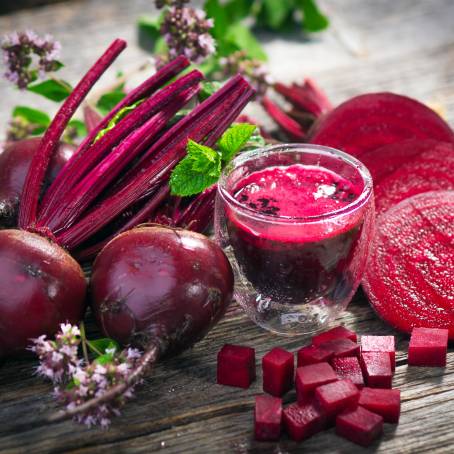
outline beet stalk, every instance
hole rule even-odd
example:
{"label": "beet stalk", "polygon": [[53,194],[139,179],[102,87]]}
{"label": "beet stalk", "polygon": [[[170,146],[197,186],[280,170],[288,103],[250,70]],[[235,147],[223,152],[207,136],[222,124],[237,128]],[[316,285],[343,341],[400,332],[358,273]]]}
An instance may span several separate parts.
{"label": "beet stalk", "polygon": [[92,107],[88,104],[85,104],[83,109],[84,121],[86,127],[88,132],[91,133],[92,131],[96,129],[103,119],[101,115]]}

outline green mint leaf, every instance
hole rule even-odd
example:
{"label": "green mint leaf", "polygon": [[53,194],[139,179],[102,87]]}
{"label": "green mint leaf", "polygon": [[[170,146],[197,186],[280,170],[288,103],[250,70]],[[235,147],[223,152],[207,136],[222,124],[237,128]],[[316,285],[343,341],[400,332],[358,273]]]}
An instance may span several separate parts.
{"label": "green mint leaf", "polygon": [[202,81],[200,84],[200,90],[198,96],[200,102],[202,102],[205,100],[217,91],[223,85],[219,82],[215,81]]}
{"label": "green mint leaf", "polygon": [[221,137],[218,142],[218,146],[222,154],[222,159],[224,162],[228,162],[244,147],[251,137],[254,132],[257,128],[255,125],[244,123],[238,123],[231,126]]}
{"label": "green mint leaf", "polygon": [[102,338],[98,339],[92,340],[87,340],[87,344],[92,352],[99,356],[112,354],[107,352],[107,350],[113,350],[117,353],[120,349],[119,344],[115,340],[108,338]]}
{"label": "green mint leaf", "polygon": [[74,128],[78,137],[84,137],[86,136],[88,132],[85,123],[82,121],[77,119],[73,119],[68,123],[68,127],[73,128]]}
{"label": "green mint leaf", "polygon": [[319,10],[315,0],[297,0],[297,4],[299,5],[299,8],[303,15],[303,27],[304,31],[309,32],[317,32],[321,31],[325,29],[329,26],[329,21],[327,17]]}
{"label": "green mint leaf", "polygon": [[260,11],[260,18],[264,23],[268,27],[274,30],[279,30],[286,22],[289,17],[292,13],[293,9],[293,2],[288,0],[265,0],[261,1],[262,7]]}
{"label": "green mint leaf", "polygon": [[116,91],[109,92],[102,95],[99,99],[96,105],[97,109],[99,110],[101,114],[106,115],[122,100],[123,100],[126,95],[123,91],[119,90],[114,90]]}
{"label": "green mint leaf", "polygon": [[221,4],[219,0],[207,0],[204,5],[204,9],[208,17],[214,19],[214,25],[212,29],[211,28],[211,33],[215,39],[222,39],[224,35],[227,31],[231,23],[231,21],[227,13],[225,6]]}
{"label": "green mint leaf", "polygon": [[221,169],[221,157],[219,153],[213,149],[193,141],[189,139],[187,146],[187,153],[188,151],[187,159],[192,162],[192,170],[201,173],[206,173],[210,176],[219,177]]}
{"label": "green mint leaf", "polygon": [[236,22],[240,21],[248,16],[253,14],[254,0],[231,0],[224,4],[223,3],[223,8],[224,8],[231,22]]}
{"label": "green mint leaf", "polygon": [[14,109],[12,114],[13,118],[17,117],[21,117],[29,123],[46,128],[48,127],[51,121],[49,115],[45,112],[32,108],[25,106],[16,106]]}
{"label": "green mint leaf", "polygon": [[27,90],[34,93],[38,94],[44,97],[53,101],[60,102],[67,98],[72,91],[72,87],[66,82],[62,80],[49,79],[42,82],[34,83],[28,85]]}
{"label": "green mint leaf", "polygon": [[226,43],[230,43],[231,47],[227,46],[225,50],[227,54],[237,50],[244,50],[250,58],[265,61],[267,60],[267,55],[259,42],[248,28],[240,23],[236,23],[231,25],[224,36],[224,40]]}

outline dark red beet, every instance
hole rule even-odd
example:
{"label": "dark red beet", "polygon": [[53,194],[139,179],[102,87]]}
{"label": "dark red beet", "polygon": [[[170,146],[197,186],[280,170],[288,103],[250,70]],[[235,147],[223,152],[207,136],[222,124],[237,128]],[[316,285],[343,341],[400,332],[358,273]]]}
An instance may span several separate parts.
{"label": "dark red beet", "polygon": [[364,380],[361,368],[359,361],[357,357],[341,357],[337,358],[332,358],[331,364],[339,379],[348,379],[353,383],[360,389],[364,387]]}
{"label": "dark red beet", "polygon": [[[34,153],[40,145],[41,137],[37,137],[9,143],[0,154],[0,227],[15,227],[17,224],[17,218],[20,200],[26,176],[30,166]],[[73,146],[61,142],[52,158],[46,177],[44,185],[46,187],[53,181],[60,170],[73,154],[75,149]]]}
{"label": "dark red beet", "polygon": [[445,367],[446,363],[448,336],[449,333],[447,329],[425,328],[414,328],[411,335],[408,351],[408,364],[414,366]]}
{"label": "dark red beet", "polygon": [[264,356],[262,360],[263,380],[263,390],[271,395],[280,397],[281,396],[292,388],[294,375],[294,358],[293,354],[281,348],[274,348]]}
{"label": "dark red beet", "polygon": [[312,345],[301,348],[297,352],[297,367],[324,362],[328,362],[333,356],[333,351],[329,349],[325,349],[322,347],[317,347]]}
{"label": "dark red beet", "polygon": [[415,100],[404,96],[386,92],[384,93],[373,93],[357,96],[343,103],[318,120],[309,133],[310,143],[330,146],[347,152],[357,157],[361,157],[363,153],[391,143],[413,138],[421,140],[428,139],[450,142],[454,142],[454,134],[450,127],[437,113]]}
{"label": "dark red beet", "polygon": [[400,394],[400,390],[396,389],[390,389],[368,388],[366,387],[361,390],[359,405],[376,414],[382,416],[385,422],[392,423],[398,423],[400,415],[401,403]]}
{"label": "dark red beet", "polygon": [[454,286],[454,258],[452,242],[454,235],[454,191],[436,191],[418,195],[405,200],[378,217],[374,248],[370,258],[363,282],[363,287],[373,307],[380,317],[395,328],[410,333],[413,327],[421,327],[446,328],[450,330],[450,338],[454,338],[454,303],[452,299],[452,290]]}
{"label": "dark red beet", "polygon": [[314,392],[317,387],[337,380],[337,376],[332,367],[327,363],[319,363],[297,368],[295,382],[298,403],[302,405],[313,399]]}
{"label": "dark red beet", "polygon": [[247,389],[256,378],[255,359],[255,351],[253,348],[242,346],[225,344],[218,353],[217,360],[217,383],[222,385],[233,386]]}
{"label": "dark red beet", "polygon": [[413,158],[391,174],[385,177],[374,188],[376,213],[380,214],[384,212],[401,201],[415,195],[429,191],[444,190],[454,190],[454,144],[445,144],[444,148],[425,152]]}
{"label": "dark red beet", "polygon": [[337,357],[358,356],[360,349],[359,345],[349,339],[338,338],[340,339],[334,339],[323,343],[318,346],[327,350],[331,350],[333,353],[333,357]]}
{"label": "dark red beet", "polygon": [[392,370],[395,371],[395,340],[394,336],[361,336],[361,352],[385,352],[389,353],[391,362]]}
{"label": "dark red beet", "polygon": [[254,419],[255,427],[255,439],[261,441],[273,441],[279,439],[281,432],[282,408],[282,399],[266,395],[262,395],[260,396],[256,396],[255,401],[255,415]]}
{"label": "dark red beet", "polygon": [[348,339],[353,342],[357,342],[357,337],[356,333],[348,329],[343,326],[338,326],[326,331],[321,333],[313,337],[312,338],[312,345],[317,346],[328,341],[336,339]]}
{"label": "dark red beet", "polygon": [[383,433],[383,419],[382,417],[359,406],[354,410],[349,411],[337,416],[336,423],[336,433],[341,436],[353,442],[362,446],[367,447],[377,438]]}
{"label": "dark red beet", "polygon": [[324,415],[330,420],[331,420],[338,414],[347,409],[356,407],[359,399],[359,389],[349,380],[339,380],[337,381],[320,386],[315,391],[315,398]]}
{"label": "dark red beet", "polygon": [[158,342],[160,354],[173,353],[188,348],[203,337],[221,318],[231,300],[233,289],[233,273],[228,260],[220,247],[203,235],[188,231],[156,226],[142,226],[119,235],[105,246],[94,262],[91,283],[92,307],[99,325],[105,334],[124,344],[132,343],[143,348]]}
{"label": "dark red beet", "polygon": [[368,387],[381,388],[392,388],[392,377],[393,375],[389,353],[385,352],[366,352],[361,354],[360,362],[366,384]]}
{"label": "dark red beet", "polygon": [[60,323],[77,323],[83,316],[85,305],[86,282],[79,264],[61,248],[42,236],[20,230],[1,230],[0,235],[0,357],[23,351],[29,344],[31,338],[35,338],[43,334],[52,335],[57,331]]}
{"label": "dark red beet", "polygon": [[322,430],[325,425],[325,419],[323,415],[317,407],[313,403],[309,403],[301,405],[294,403],[283,409],[283,420],[285,428],[291,439],[295,441],[301,441],[309,437]]}

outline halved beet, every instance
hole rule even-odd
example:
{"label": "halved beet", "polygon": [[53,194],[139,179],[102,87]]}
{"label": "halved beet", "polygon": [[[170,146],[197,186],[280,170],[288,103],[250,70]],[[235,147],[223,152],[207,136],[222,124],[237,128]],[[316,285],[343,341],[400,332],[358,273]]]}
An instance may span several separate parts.
{"label": "halved beet", "polygon": [[364,153],[387,144],[413,138],[420,139],[435,139],[441,141],[454,142],[454,133],[446,122],[435,112],[423,104],[408,97],[387,92],[373,93],[357,96],[343,103],[317,121],[309,133],[309,142],[316,144],[325,145],[340,149],[358,157]]}
{"label": "halved beet", "polygon": [[447,150],[453,151],[453,147],[452,143],[445,142],[429,139],[424,140],[416,139],[409,139],[385,145],[377,149],[373,149],[361,154],[361,161],[366,165],[372,176],[374,185],[377,185],[383,178],[397,170],[402,166],[421,154],[428,151],[435,151],[443,153]]}
{"label": "halved beet", "polygon": [[398,170],[381,179],[375,186],[374,190],[375,194],[376,213],[380,214],[405,199],[424,192],[442,190],[454,190],[454,144],[443,144],[444,146],[423,153],[413,158],[408,162],[400,166]]}
{"label": "halved beet", "polygon": [[454,215],[454,191],[436,191],[420,194],[405,200],[377,218],[377,229],[373,251],[363,281],[363,287],[373,307],[381,318],[395,328],[410,333],[413,327],[449,328],[450,339],[454,339],[454,302],[452,296],[454,285]]}

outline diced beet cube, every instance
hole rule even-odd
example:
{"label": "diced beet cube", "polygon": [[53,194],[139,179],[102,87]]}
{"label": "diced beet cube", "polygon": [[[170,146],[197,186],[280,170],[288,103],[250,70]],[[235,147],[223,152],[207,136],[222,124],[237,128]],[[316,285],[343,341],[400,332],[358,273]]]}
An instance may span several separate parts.
{"label": "diced beet cube", "polygon": [[395,340],[394,336],[361,336],[361,352],[388,352],[390,356],[392,369],[394,372],[395,368]]}
{"label": "diced beet cube", "polygon": [[323,362],[328,362],[333,355],[333,351],[312,345],[301,348],[297,352],[297,367]]}
{"label": "diced beet cube", "polygon": [[337,326],[316,336],[312,337],[312,345],[317,346],[328,341],[336,339],[348,339],[356,343],[357,341],[357,337],[356,333],[348,329],[343,326]]}
{"label": "diced beet cube", "polygon": [[413,328],[410,340],[408,352],[408,364],[415,366],[444,367],[446,366],[446,362],[448,338],[448,329],[424,328]]}
{"label": "diced beet cube", "polygon": [[338,358],[332,358],[331,364],[339,379],[348,379],[351,381],[360,389],[364,387],[364,380],[361,368],[359,361],[357,357],[342,357]]}
{"label": "diced beet cube", "polygon": [[274,348],[264,356],[262,360],[263,378],[263,390],[268,393],[274,396],[281,396],[286,392],[292,388],[294,376],[294,355],[291,353],[281,348]]}
{"label": "diced beet cube", "polygon": [[341,357],[358,356],[360,351],[360,346],[356,343],[348,339],[339,339],[334,339],[323,343],[317,346],[326,350],[331,350],[333,353],[333,357]]}
{"label": "diced beet cube", "polygon": [[360,362],[365,382],[368,387],[381,388],[392,388],[392,376],[393,376],[390,357],[387,352],[366,352],[361,354]]}
{"label": "diced beet cube", "polygon": [[322,430],[323,430],[325,420],[323,415],[317,407],[312,403],[308,403],[301,405],[294,403],[283,409],[283,420],[285,428],[291,439],[295,441],[301,441],[309,437]]}
{"label": "diced beet cube", "polygon": [[315,398],[320,408],[329,420],[346,409],[356,407],[359,399],[359,389],[349,380],[340,380],[338,381],[320,386],[315,391]]}
{"label": "diced beet cube", "polygon": [[297,401],[301,406],[311,400],[317,387],[337,380],[337,376],[332,367],[327,363],[319,363],[297,368],[296,373],[296,378],[295,382],[297,395]]}
{"label": "diced beet cube", "polygon": [[267,441],[278,440],[281,432],[282,408],[282,400],[279,398],[267,395],[262,395],[260,396],[256,396],[255,401],[255,416],[254,420],[255,426],[255,440]]}
{"label": "diced beet cube", "polygon": [[248,388],[252,382],[256,379],[255,360],[255,351],[253,348],[242,346],[226,344],[222,348],[218,353],[217,362],[217,383],[219,384],[244,388]]}
{"label": "diced beet cube", "polygon": [[377,414],[382,416],[385,422],[394,423],[398,423],[400,415],[401,402],[400,395],[400,390],[396,389],[390,389],[368,388],[366,387],[361,390],[359,405]]}
{"label": "diced beet cube", "polygon": [[369,446],[372,442],[382,434],[383,430],[383,418],[379,415],[375,414],[360,406],[359,405],[356,409],[344,412],[336,417],[336,433],[341,436],[355,443],[365,447]]}

